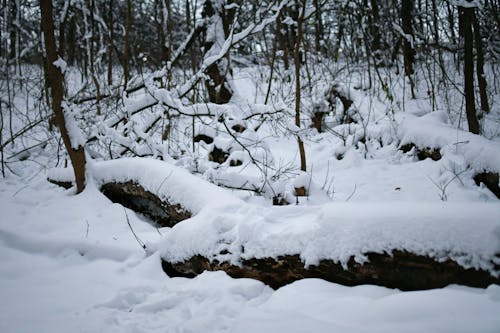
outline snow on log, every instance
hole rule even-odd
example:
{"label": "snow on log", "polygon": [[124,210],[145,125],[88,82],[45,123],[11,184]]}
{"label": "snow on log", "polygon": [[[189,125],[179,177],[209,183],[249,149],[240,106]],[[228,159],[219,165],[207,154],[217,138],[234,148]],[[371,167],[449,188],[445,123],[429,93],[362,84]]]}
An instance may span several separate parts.
{"label": "snow on log", "polygon": [[[370,283],[405,290],[415,290],[441,287],[448,284],[461,284],[477,287],[500,283],[500,206],[494,203],[476,202],[466,205],[451,202],[377,203],[336,202],[319,206],[303,206],[263,207],[246,203],[235,197],[228,191],[211,184],[168,162],[143,158],[125,158],[117,160],[97,162],[89,164],[89,171],[99,188],[111,198],[116,195],[126,205],[128,200],[136,201],[130,206],[133,210],[142,205],[153,214],[165,219],[174,227],[162,231],[164,237],[158,247],[163,260],[163,269],[171,276],[193,276],[205,270],[223,270],[235,277],[249,277],[258,279],[276,288],[301,278],[319,278],[348,285]],[[65,180],[63,171],[52,172],[51,176]],[[176,223],[188,217],[189,223]]]}
{"label": "snow on log", "polygon": [[457,155],[464,161],[464,165],[473,170],[474,176],[474,180],[478,186],[481,182],[500,199],[500,190],[498,181],[500,172],[500,145],[498,141],[493,141],[481,136],[457,129],[448,124],[446,114],[439,112],[435,112],[419,117],[408,114],[400,116],[400,124],[398,128],[398,135],[400,139],[400,149],[404,152],[408,152],[415,148],[418,158],[421,160],[429,157],[435,160],[441,159],[443,155]]}
{"label": "snow on log", "polygon": [[181,223],[166,232],[160,247],[164,270],[171,276],[193,276],[205,270],[225,270],[230,276],[256,278],[276,288],[301,278],[319,278],[348,285],[355,285],[368,283],[406,290],[416,290],[442,287],[449,284],[460,284],[478,287],[485,287],[492,283],[500,284],[500,205],[488,203],[472,203],[466,206],[452,203],[333,203],[318,207],[287,206],[264,209],[248,205],[229,205],[216,211],[208,209],[191,218],[189,223]]}
{"label": "snow on log", "polygon": [[70,168],[53,168],[48,170],[47,175],[47,179],[49,182],[64,188],[68,189],[75,185],[75,179],[73,170],[70,166]]}
{"label": "snow on log", "polygon": [[[215,185],[204,181],[183,169],[163,161],[145,158],[122,158],[117,160],[94,162],[89,165],[89,172],[100,190],[111,200],[140,213],[144,214],[163,227],[170,227],[181,221],[185,220],[207,207],[216,207],[223,203],[241,203],[241,201]],[[74,177],[64,169],[58,168],[49,170],[48,176],[49,181],[61,186],[68,184],[67,189],[74,181]]]}
{"label": "snow on log", "polygon": [[479,173],[485,171],[500,173],[500,147],[499,143],[471,133],[457,129],[446,123],[446,115],[440,112],[434,112],[421,117],[417,117],[409,114],[401,115],[400,124],[398,127],[398,134],[401,146],[408,144],[412,144],[420,148],[439,149],[443,150],[445,147],[450,153],[457,152],[464,156],[465,160],[471,167]]}

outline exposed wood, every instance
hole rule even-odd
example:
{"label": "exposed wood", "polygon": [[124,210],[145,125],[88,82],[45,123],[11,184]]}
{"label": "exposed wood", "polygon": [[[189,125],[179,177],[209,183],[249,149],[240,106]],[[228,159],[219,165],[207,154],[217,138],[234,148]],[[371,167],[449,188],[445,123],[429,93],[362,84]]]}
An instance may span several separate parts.
{"label": "exposed wood", "polygon": [[193,277],[205,271],[213,271],[222,270],[234,278],[251,278],[259,280],[275,289],[304,278],[320,278],[324,280],[349,286],[371,284],[393,288],[397,288],[405,291],[441,288],[450,284],[456,284],[484,288],[492,284],[500,284],[500,279],[483,270],[466,269],[451,260],[438,262],[429,257],[398,250],[393,250],[392,254],[384,253],[367,253],[366,255],[369,261],[362,264],[355,262],[352,256],[345,269],[340,263],[329,260],[321,260],[318,265],[312,265],[306,268],[298,255],[287,255],[276,258],[265,258],[242,260],[240,267],[226,262],[211,261],[204,257],[197,255],[183,262],[173,263],[162,260],[163,270],[170,276]]}
{"label": "exposed wood", "polygon": [[57,180],[49,178],[47,178],[47,182],[48,181],[51,183],[64,188],[64,189],[68,189],[74,186],[74,182],[70,181],[65,181]]}
{"label": "exposed wood", "polygon": [[161,227],[171,227],[180,222],[191,217],[191,213],[179,204],[170,202],[166,200],[161,199],[152,193],[146,190],[140,185],[131,181],[126,182],[116,182],[103,184],[100,189],[105,196],[115,203],[119,203],[126,207],[143,214],[151,219]]}
{"label": "exposed wood", "polygon": [[416,154],[419,160],[424,160],[428,158],[430,158],[435,161],[441,160],[442,156],[440,150],[435,148],[425,147],[421,148],[412,143],[408,143],[408,144],[403,145],[399,148],[402,152],[407,153],[414,149],[416,150]]}
{"label": "exposed wood", "polygon": [[475,182],[478,186],[482,183],[492,192],[495,194],[498,199],[500,199],[499,175],[498,173],[490,172],[485,172],[475,175],[473,178]]}

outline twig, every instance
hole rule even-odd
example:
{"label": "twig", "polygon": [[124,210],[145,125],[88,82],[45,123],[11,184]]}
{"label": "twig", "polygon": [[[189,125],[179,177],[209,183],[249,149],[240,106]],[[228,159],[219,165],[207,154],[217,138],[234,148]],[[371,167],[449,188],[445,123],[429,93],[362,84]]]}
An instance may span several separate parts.
{"label": "twig", "polygon": [[137,236],[132,227],[129,220],[125,207],[123,207],[125,214],[127,222],[128,225],[130,229],[136,240],[141,247],[146,253],[146,246],[144,242]]}
{"label": "twig", "polygon": [[356,183],[354,186],[353,192],[349,195],[345,201],[346,201],[346,202],[350,200],[355,193],[356,191]]}
{"label": "twig", "polygon": [[85,220],[86,224],[86,233],[85,238],[88,238],[89,230],[89,223],[87,219]]}

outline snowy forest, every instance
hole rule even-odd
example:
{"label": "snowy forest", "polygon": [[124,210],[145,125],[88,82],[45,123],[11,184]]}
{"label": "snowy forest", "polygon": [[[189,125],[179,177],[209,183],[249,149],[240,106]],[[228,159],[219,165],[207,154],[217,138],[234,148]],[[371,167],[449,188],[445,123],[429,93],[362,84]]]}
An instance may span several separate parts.
{"label": "snowy forest", "polygon": [[500,332],[500,0],[2,0],[0,6],[0,332],[455,332]]}

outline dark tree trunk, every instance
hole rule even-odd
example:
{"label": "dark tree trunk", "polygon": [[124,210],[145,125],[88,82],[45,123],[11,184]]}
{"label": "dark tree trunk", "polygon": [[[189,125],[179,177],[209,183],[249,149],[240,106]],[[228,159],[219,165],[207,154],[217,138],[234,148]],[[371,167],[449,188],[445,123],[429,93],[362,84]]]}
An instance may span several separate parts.
{"label": "dark tree trunk", "polygon": [[9,59],[14,59],[16,56],[16,47],[17,33],[17,29],[14,24],[14,20],[16,19],[18,9],[16,3],[17,2],[12,0],[8,2],[8,16],[7,20],[8,28],[10,29],[9,34],[10,44],[9,55]]}
{"label": "dark tree trunk", "polygon": [[[224,67],[221,67],[224,61],[218,61],[207,67],[205,72],[209,79],[205,81],[205,85],[208,92],[209,101],[213,103],[222,104],[228,103],[233,94],[233,93],[227,81],[227,76],[230,72],[230,57],[228,52],[225,56],[226,59]],[[225,5],[220,8],[214,8],[211,1],[205,1],[202,16],[212,22],[211,18],[215,15],[219,15],[222,20],[224,33],[226,38],[229,36],[231,25],[233,21],[235,13],[235,8],[225,11]],[[204,47],[207,52],[213,45],[213,41],[206,41]],[[234,1],[230,0],[226,3],[230,4]]]}
{"label": "dark tree trunk", "polygon": [[126,87],[129,80],[129,76],[130,46],[130,34],[132,17],[131,0],[127,0],[126,13],[125,39],[124,42],[123,64],[124,78],[124,86]]}
{"label": "dark tree trunk", "polygon": [[473,17],[473,21],[474,35],[476,51],[476,71],[478,82],[480,96],[481,110],[484,113],[489,113],[489,106],[487,92],[487,83],[484,72],[484,58],[482,38],[480,30],[480,24],[474,12]]}
{"label": "dark tree trunk", "polygon": [[324,35],[323,28],[322,16],[320,2],[319,0],[314,0],[315,14],[315,44],[316,52],[320,53],[322,48],[321,46],[321,42],[323,38]]}
{"label": "dark tree trunk", "polygon": [[45,49],[47,57],[47,76],[52,97],[52,105],[57,123],[60,130],[63,141],[67,150],[73,166],[76,181],[77,193],[79,193],[84,189],[85,183],[85,158],[84,149],[81,145],[76,149],[72,147],[72,142],[67,130],[64,113],[62,108],[63,92],[63,76],[59,68],[53,64],[58,58],[55,40],[54,31],[52,0],[40,0],[41,18],[44,37]]}
{"label": "dark tree trunk", "polygon": [[377,0],[370,0],[371,10],[371,15],[368,15],[369,28],[371,40],[370,41],[371,51],[374,52],[374,56],[377,61],[381,60],[381,47],[380,26],[380,22],[379,5]]}
{"label": "dark tree trunk", "polygon": [[108,23],[109,21],[108,27],[109,31],[108,32],[107,59],[108,63],[107,72],[107,78],[108,84],[110,87],[113,83],[112,71],[113,65],[113,50],[114,30],[113,25],[114,27],[113,14],[113,0],[109,0],[108,15]]}
{"label": "dark tree trunk", "polygon": [[[168,44],[168,47],[166,47],[166,55],[165,53],[166,59],[165,59],[168,64],[171,60],[172,54],[173,39],[172,41],[172,15],[171,0],[164,0],[165,2],[164,6],[166,7],[167,11],[166,23],[167,25],[167,36],[166,36]],[[170,67],[166,67],[168,68],[167,77],[167,81],[168,87],[170,90],[171,86],[171,78],[172,72]]]}
{"label": "dark tree trunk", "polygon": [[75,65],[76,61],[75,57],[76,39],[76,25],[75,18],[74,16],[70,19],[69,23],[69,27],[67,35],[67,58],[68,64],[73,65]]}
{"label": "dark tree trunk", "polygon": [[[300,111],[301,97],[300,74],[301,61],[300,56],[300,47],[302,40],[303,35],[302,26],[303,21],[305,16],[305,12],[306,0],[303,0],[301,4],[301,12],[297,20],[297,35],[295,39],[294,55],[295,73],[295,78],[296,82],[295,89],[295,99],[296,97],[295,106],[296,113],[295,116],[295,125],[300,128]],[[297,136],[299,150],[300,160],[300,167],[302,171],[306,171],[306,158],[304,146],[303,142],[299,136]]]}
{"label": "dark tree trunk", "polygon": [[283,51],[283,55],[284,69],[288,70],[290,66],[289,62],[288,49],[286,45],[285,37],[282,31],[283,27],[281,22],[282,18],[282,17],[281,11],[277,18],[276,25],[276,34],[278,41],[279,48]]}
{"label": "dark tree trunk", "polygon": [[475,134],[479,134],[480,130],[475,108],[474,83],[474,79],[473,42],[473,33],[472,29],[474,14],[474,8],[458,7],[461,12],[460,18],[461,20],[460,27],[461,25],[461,32],[464,42],[464,78],[465,96],[466,114],[468,122],[469,131]]}
{"label": "dark tree trunk", "polygon": [[414,72],[413,67],[415,55],[413,44],[414,37],[413,28],[414,2],[414,0],[402,0],[401,12],[402,26],[403,31],[405,35],[403,37],[403,51],[405,74],[408,78],[410,82],[411,92],[412,98],[415,98],[414,89],[413,74]]}

